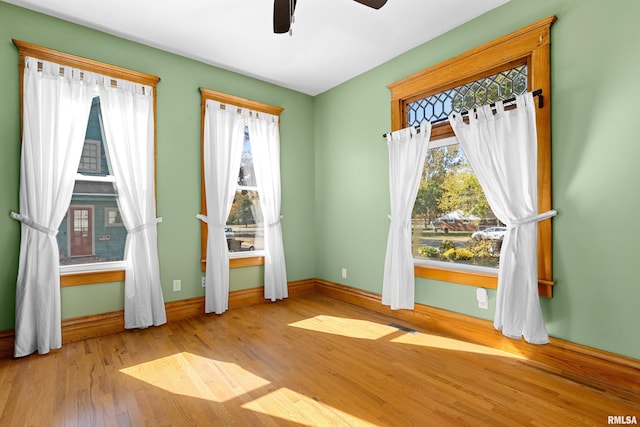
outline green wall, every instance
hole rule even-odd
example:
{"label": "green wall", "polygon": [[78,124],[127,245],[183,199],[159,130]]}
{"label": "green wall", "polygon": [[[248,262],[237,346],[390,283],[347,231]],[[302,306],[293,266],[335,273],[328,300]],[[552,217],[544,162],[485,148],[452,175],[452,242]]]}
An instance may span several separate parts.
{"label": "green wall", "polygon": [[[200,86],[285,108],[281,116],[281,146],[283,231],[288,280],[298,280],[316,276],[315,235],[311,223],[314,217],[313,202],[313,97],[178,56],[0,2],[0,144],[2,151],[0,160],[0,330],[14,328],[16,282],[20,236],[20,224],[9,218],[9,211],[18,209],[20,138],[18,51],[11,40],[15,38],[65,52],[156,75],[161,78],[157,92],[157,211],[164,220],[158,227],[159,252],[162,284],[165,300],[170,301],[205,295],[201,286],[200,255],[200,222],[194,218],[200,207]],[[63,319],[123,309],[123,283],[105,284],[62,288]],[[264,283],[262,267],[232,269],[230,288],[236,290],[260,286]],[[182,279],[182,292],[172,292],[173,279]]]}
{"label": "green wall", "polygon": [[[603,2],[599,0],[512,0],[507,4],[404,54],[315,98],[316,196],[318,236],[318,276],[380,294],[388,228],[388,170],[386,144],[381,135],[391,128],[388,84],[548,16],[555,15],[559,18],[552,28],[552,122],[553,206],[560,214],[553,220],[555,296],[542,302],[546,324],[552,336],[640,359],[640,228],[635,218],[640,208],[640,196],[635,186],[640,180],[640,169],[637,164],[640,153],[640,121],[637,116],[638,85],[634,81],[640,73],[640,57],[638,53],[640,2],[634,0]],[[492,319],[495,306],[495,293],[491,290],[489,310],[478,310],[473,287],[417,278],[416,299],[421,303],[481,318]],[[341,267],[348,267],[348,279],[340,278]]]}
{"label": "green wall", "polygon": [[[634,111],[639,89],[633,78],[640,74],[640,27],[636,22],[640,5],[636,0],[538,0],[512,0],[505,5],[404,54],[317,97],[311,97],[29,11],[0,2],[0,141],[3,151],[0,162],[0,274],[0,330],[12,328],[20,226],[8,217],[8,211],[18,207],[19,165],[18,53],[10,38],[16,38],[90,58],[154,74],[163,78],[158,87],[158,212],[165,220],[159,227],[161,274],[166,301],[202,295],[199,266],[199,223],[193,218],[199,207],[199,86],[285,107],[282,119],[283,224],[289,280],[318,277],[380,294],[389,221],[387,150],[381,135],[391,128],[388,84],[553,14],[559,18],[552,28],[552,104],[553,206],[560,214],[553,220],[555,296],[541,301],[547,326],[552,336],[640,359],[640,321],[637,314],[640,301],[640,230],[634,216],[640,209],[635,183],[640,181],[640,169],[635,164],[640,155],[640,123]],[[490,290],[490,310],[477,309],[474,287],[417,279],[417,302],[492,320],[496,294]],[[122,283],[63,288],[63,318],[122,309]],[[254,288],[262,283],[262,268],[234,269],[231,274],[231,289]],[[183,292],[173,293],[170,283],[179,277],[183,283]],[[341,268],[347,268],[348,279],[341,279]]]}

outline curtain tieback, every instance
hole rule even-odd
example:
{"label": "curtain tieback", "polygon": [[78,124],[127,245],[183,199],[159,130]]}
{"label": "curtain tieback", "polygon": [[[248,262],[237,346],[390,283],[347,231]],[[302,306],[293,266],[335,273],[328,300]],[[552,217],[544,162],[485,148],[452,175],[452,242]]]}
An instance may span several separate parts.
{"label": "curtain tieback", "polygon": [[196,214],[196,218],[207,224],[211,228],[221,229],[225,229],[227,226],[226,224],[218,225],[209,223],[209,217],[202,214]]}
{"label": "curtain tieback", "polygon": [[550,210],[533,216],[531,216],[522,218],[511,221],[507,226],[509,228],[514,228],[526,224],[537,222],[553,217],[557,215],[557,210]]}
{"label": "curtain tieback", "polygon": [[401,221],[396,218],[395,218],[390,215],[388,215],[388,217],[391,221],[392,224],[401,229],[403,228],[407,228],[410,226],[411,222],[409,221]]}
{"label": "curtain tieback", "polygon": [[163,221],[163,217],[158,217],[151,221],[133,228],[133,229],[129,230],[128,233],[132,234],[140,232],[148,228],[154,227],[154,226]]}
{"label": "curtain tieback", "polygon": [[208,224],[208,217],[202,214],[196,214],[196,216],[195,217],[203,222]]}
{"label": "curtain tieback", "polygon": [[266,225],[266,227],[271,228],[276,226],[280,224],[282,219],[283,219],[283,215],[280,215],[280,216],[277,221],[274,222]]}
{"label": "curtain tieback", "polygon": [[13,211],[10,214],[13,219],[20,221],[23,224],[33,229],[41,232],[47,235],[52,236],[56,236],[59,230],[54,230],[35,222],[33,220]]}

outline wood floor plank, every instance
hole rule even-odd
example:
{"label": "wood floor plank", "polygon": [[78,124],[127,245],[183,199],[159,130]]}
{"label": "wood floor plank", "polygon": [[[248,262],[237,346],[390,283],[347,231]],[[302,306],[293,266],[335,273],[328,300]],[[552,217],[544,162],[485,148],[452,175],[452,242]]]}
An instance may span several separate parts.
{"label": "wood floor plank", "polygon": [[412,334],[391,324],[399,320],[315,293],[281,302],[234,309],[222,315],[209,315],[172,322],[160,327],[132,331],[66,344],[62,349],[43,356],[35,355],[20,359],[0,359],[0,426],[230,426],[419,426],[607,425],[608,416],[634,416],[640,421],[640,395],[617,392],[571,378],[562,377],[520,357],[491,348],[438,335],[410,324],[399,325],[417,330]]}

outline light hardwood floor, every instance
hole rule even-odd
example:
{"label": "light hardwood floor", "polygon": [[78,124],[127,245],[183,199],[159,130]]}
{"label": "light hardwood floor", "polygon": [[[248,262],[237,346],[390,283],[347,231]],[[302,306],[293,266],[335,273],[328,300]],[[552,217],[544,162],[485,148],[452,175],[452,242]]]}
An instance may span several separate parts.
{"label": "light hardwood floor", "polygon": [[372,425],[399,426],[521,425],[562,426],[607,425],[608,416],[635,416],[640,423],[640,396],[580,383],[554,375],[510,354],[421,331],[412,334],[388,325],[398,320],[320,295],[310,295],[276,303],[233,309],[221,316],[202,316],[144,330],[126,332],[64,345],[62,349],[41,357],[36,355],[17,360],[0,359],[0,426],[210,426],[227,425],[250,426],[349,426]]}

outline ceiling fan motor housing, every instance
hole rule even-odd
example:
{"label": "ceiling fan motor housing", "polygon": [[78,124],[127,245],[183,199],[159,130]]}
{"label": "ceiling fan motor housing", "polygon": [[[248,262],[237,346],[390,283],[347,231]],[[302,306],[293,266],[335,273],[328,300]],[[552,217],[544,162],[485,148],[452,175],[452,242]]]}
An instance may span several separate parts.
{"label": "ceiling fan motor housing", "polygon": [[[298,0],[274,0],[273,25],[274,33],[279,34],[288,33],[290,30],[297,1]],[[379,9],[386,4],[387,0],[355,0],[356,2],[375,9]]]}

